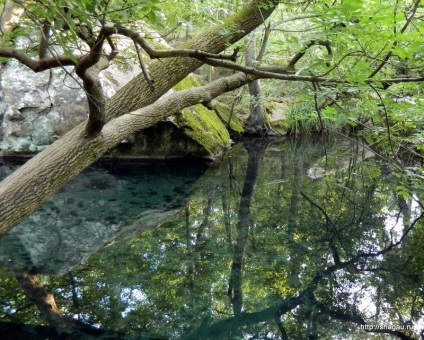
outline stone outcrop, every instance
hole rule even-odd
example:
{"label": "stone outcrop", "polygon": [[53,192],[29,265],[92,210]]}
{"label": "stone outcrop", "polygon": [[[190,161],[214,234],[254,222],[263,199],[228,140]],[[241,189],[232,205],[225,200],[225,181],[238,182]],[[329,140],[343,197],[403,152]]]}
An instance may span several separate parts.
{"label": "stone outcrop", "polygon": [[[135,156],[153,158],[171,158],[189,156],[205,158],[212,158],[219,154],[229,145],[230,137],[229,131],[218,114],[216,108],[221,107],[215,104],[213,109],[209,109],[202,104],[198,104],[183,110],[177,114],[151,128],[147,129],[130,139],[125,141],[114,150],[109,153],[110,156],[126,156],[131,157]],[[175,86],[173,90],[178,91],[187,89],[200,85],[194,75],[190,75]],[[238,120],[235,117],[233,121]]]}
{"label": "stone outcrop", "polygon": [[[88,112],[85,94],[81,86],[76,80],[71,68],[66,68],[36,73],[15,61],[11,61],[8,65],[1,70],[1,90],[2,103],[0,107],[2,146],[3,151],[8,154],[31,154],[41,150],[82,121],[86,119]],[[112,82],[103,76],[103,82],[106,93],[109,97],[114,94],[115,90]]]}
{"label": "stone outcrop", "polygon": [[[7,65],[3,65],[0,72],[0,149],[3,155],[26,155],[39,152],[79,123],[85,120],[88,114],[87,100],[79,80],[70,67],[37,73],[11,59]],[[214,110],[210,110],[201,105],[196,105],[165,121],[125,141],[114,150],[109,153],[109,157],[130,157],[169,158],[189,156],[212,158],[220,154],[230,141],[229,132]],[[127,64],[118,68],[115,64],[100,75],[106,95],[110,97],[121,87],[139,73],[138,65]],[[176,86],[175,90],[180,90],[199,85],[194,76],[190,76]],[[229,129],[239,132],[241,128],[233,117]]]}

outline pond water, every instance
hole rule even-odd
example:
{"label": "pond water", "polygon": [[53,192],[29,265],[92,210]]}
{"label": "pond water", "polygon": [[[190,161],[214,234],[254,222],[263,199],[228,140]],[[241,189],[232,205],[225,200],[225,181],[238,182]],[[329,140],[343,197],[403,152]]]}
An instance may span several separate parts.
{"label": "pond water", "polygon": [[[4,339],[79,339],[92,338],[127,339],[419,339],[424,330],[424,256],[422,250],[424,235],[422,192],[416,192],[410,197],[403,197],[400,183],[391,166],[383,163],[362,145],[350,140],[308,140],[256,140],[237,145],[220,161],[211,166],[174,163],[158,164],[99,164],[89,169],[67,186],[42,208],[0,240],[0,304],[0,333]],[[3,177],[14,168],[4,166],[0,171]]]}

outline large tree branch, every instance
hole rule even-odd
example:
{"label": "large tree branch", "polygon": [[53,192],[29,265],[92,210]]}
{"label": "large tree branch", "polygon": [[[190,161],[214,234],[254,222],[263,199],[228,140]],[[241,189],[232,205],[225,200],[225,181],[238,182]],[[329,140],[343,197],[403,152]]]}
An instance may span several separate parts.
{"label": "large tree branch", "polygon": [[26,272],[19,271],[15,272],[15,277],[18,282],[23,290],[25,294],[32,303],[34,303],[43,316],[45,317],[50,324],[55,325],[66,326],[72,324],[71,320],[64,316],[61,311],[57,306],[55,300],[54,295],[42,286],[36,276],[30,274]]}
{"label": "large tree branch", "polygon": [[106,99],[99,76],[100,72],[109,66],[109,62],[116,54],[114,50],[108,57],[103,55],[103,49],[104,41],[108,39],[109,35],[103,27],[99,33],[95,42],[91,47],[90,52],[79,61],[75,67],[76,74],[83,80],[83,85],[88,99],[89,117],[86,127],[86,133],[88,137],[96,136],[101,130],[106,122],[105,107],[106,109]]}
{"label": "large tree branch", "polygon": [[[164,60],[153,62],[150,66],[150,73],[156,84],[155,91],[151,91],[142,74],[136,77],[114,95],[107,103],[107,119],[111,119],[145,106],[144,115],[128,114],[104,126],[102,133],[93,138],[85,138],[84,123],[79,125],[67,134],[40,153],[0,183],[0,236],[3,235],[49,199],[52,195],[84,169],[102,156],[107,150],[112,148],[132,133],[152,125],[191,103],[182,101],[182,93],[175,94],[168,99],[164,98],[148,108],[146,106],[152,104],[172,87],[197,68],[202,65],[202,61],[177,58],[169,58]],[[272,13],[279,0],[264,0],[260,2],[255,0],[245,6],[242,11],[229,18],[232,23],[231,27],[223,26],[213,27],[201,33],[186,43],[184,48],[201,50],[210,53],[221,53],[231,43],[236,42],[258,26]],[[226,79],[219,81],[222,86],[216,95],[243,85],[249,77],[242,75],[235,75],[237,85],[229,86]],[[186,95],[190,98],[192,93],[198,93],[193,102],[210,101],[214,96],[204,92],[207,88],[191,89]],[[223,27],[227,29],[226,34],[222,34]]]}
{"label": "large tree branch", "polygon": [[325,46],[329,55],[332,55],[332,50],[329,41],[317,40],[311,40],[304,46],[302,50],[295,54],[293,58],[290,61],[287,66],[290,69],[294,69],[294,67],[299,60],[305,55],[307,50],[311,47],[315,45]]}
{"label": "large tree branch", "polygon": [[279,320],[281,315],[283,315],[289,312],[298,306],[304,303],[305,292],[303,292],[296,297],[284,299],[279,305],[272,306],[256,312],[244,312],[238,315],[217,322],[207,327],[199,329],[183,337],[182,339],[200,339],[204,338],[209,339],[214,339],[225,338],[225,335],[231,332],[242,328],[246,326],[260,323],[275,319]]}
{"label": "large tree branch", "polygon": [[236,49],[232,55],[226,55],[214,53],[205,52],[198,49],[183,49],[157,50],[151,47],[139,32],[122,26],[110,26],[107,31],[110,35],[116,33],[131,38],[135,42],[148,54],[151,59],[170,58],[180,57],[207,58],[214,58],[224,60],[228,60],[235,61],[237,58],[237,54],[238,50]]}
{"label": "large tree branch", "polygon": [[[187,62],[187,59],[179,58],[168,58],[161,60],[157,60],[151,63],[149,69],[150,77],[155,81],[155,92],[150,91],[150,86],[142,74],[138,76],[131,81],[123,88],[116,93],[112,100],[107,102],[107,118],[115,117],[123,113],[134,110],[147,104],[150,104],[159,98],[182,79],[202,65],[202,61]],[[239,12],[227,19],[232,25],[215,26],[201,33],[185,43],[180,49],[185,49],[196,50],[215,54],[219,54],[231,44],[239,40],[266,20],[274,10],[276,5],[281,1],[277,0],[263,0],[261,1],[253,0]]]}
{"label": "large tree branch", "polygon": [[40,36],[39,55],[39,59],[41,60],[47,57],[48,55],[49,44],[51,31],[51,24],[47,21],[45,21],[42,26],[40,30]]}
{"label": "large tree branch", "polygon": [[15,59],[35,72],[39,72],[54,68],[66,66],[74,66],[83,56],[75,56],[71,57],[66,55],[47,57],[44,57],[39,60],[34,60],[24,52],[18,49],[10,48],[0,48],[0,57],[9,58]]}
{"label": "large tree branch", "polygon": [[393,330],[389,328],[385,329],[384,328],[380,329],[378,326],[367,324],[365,320],[359,315],[354,314],[346,312],[340,309],[332,309],[328,307],[322,303],[314,299],[314,305],[319,309],[321,314],[325,314],[333,319],[338,320],[344,322],[348,322],[356,324],[362,326],[361,328],[366,332],[372,333],[383,334],[388,334],[399,338],[403,340],[412,340],[413,338],[407,335],[401,331]]}
{"label": "large tree branch", "polygon": [[[292,70],[287,66],[268,66],[255,68],[243,66],[235,63],[207,58],[201,58],[205,63],[210,65],[234,70],[260,78],[265,79],[276,79],[288,81],[296,81],[317,83],[336,84],[349,84],[354,85],[363,84],[360,82],[349,81],[341,78],[330,78],[319,76],[304,76],[292,74]],[[400,77],[398,78],[391,78],[376,80],[369,79],[363,82],[369,84],[388,84],[414,82],[424,82],[424,77]]]}

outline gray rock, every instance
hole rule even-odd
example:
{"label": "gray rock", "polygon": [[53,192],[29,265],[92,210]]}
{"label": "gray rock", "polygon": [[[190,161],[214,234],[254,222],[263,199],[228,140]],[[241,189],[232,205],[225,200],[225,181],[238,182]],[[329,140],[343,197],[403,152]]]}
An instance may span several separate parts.
{"label": "gray rock", "polygon": [[[88,111],[85,94],[81,86],[74,77],[72,73],[72,68],[58,69],[37,73],[12,60],[3,70],[1,77],[1,94],[3,98],[0,110],[1,134],[3,143],[3,150],[7,154],[34,152],[52,143],[54,139],[62,135],[87,118]],[[110,96],[115,93],[114,85],[110,80],[103,77],[102,81],[105,89],[106,95]]]}
{"label": "gray rock", "polygon": [[[30,152],[36,152],[48,145],[87,118],[88,110],[86,96],[80,81],[73,72],[73,67],[67,67],[36,73],[14,60],[10,60],[7,64],[0,67],[0,146],[5,154],[20,154]],[[123,67],[113,66],[101,74],[101,80],[107,97],[111,97],[116,91],[134,76],[139,71],[135,65],[127,65]],[[25,48],[30,43],[26,37],[18,38],[17,48]]]}
{"label": "gray rock", "polygon": [[[36,73],[15,60],[11,60],[0,71],[0,149],[3,155],[21,155],[39,152],[87,118],[88,110],[86,96],[80,81],[75,75],[72,66]],[[184,110],[175,118],[139,133],[134,137],[128,139],[108,155],[112,157],[122,157],[173,158],[188,155],[209,158],[213,158],[220,154],[230,141],[228,131],[213,111],[207,112],[202,106],[198,105],[192,108]],[[138,65],[129,64],[117,66],[112,63],[111,67],[101,73],[101,79],[106,96],[110,97],[136,75],[140,73]],[[178,85],[182,89],[200,85],[191,75]],[[18,46],[25,47],[25,38],[19,38]],[[157,41],[160,46],[165,42]]]}

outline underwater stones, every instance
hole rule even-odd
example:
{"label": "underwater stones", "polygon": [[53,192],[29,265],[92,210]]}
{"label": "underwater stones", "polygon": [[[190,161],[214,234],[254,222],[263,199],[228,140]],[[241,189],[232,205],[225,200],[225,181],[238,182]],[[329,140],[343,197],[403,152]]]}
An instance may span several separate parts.
{"label": "underwater stones", "polygon": [[112,183],[109,182],[108,179],[102,178],[90,178],[85,184],[86,187],[90,189],[103,190],[108,189],[112,187]]}

